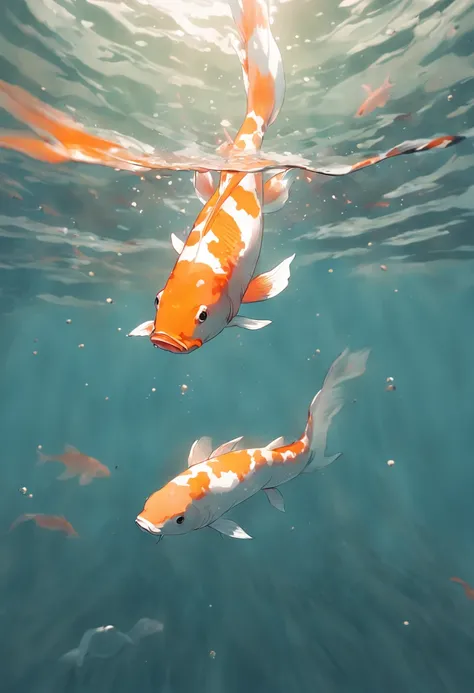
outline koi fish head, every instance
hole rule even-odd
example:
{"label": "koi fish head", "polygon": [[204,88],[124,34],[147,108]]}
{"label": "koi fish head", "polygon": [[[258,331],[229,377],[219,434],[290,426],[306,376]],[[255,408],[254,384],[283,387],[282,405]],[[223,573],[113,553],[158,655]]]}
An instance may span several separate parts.
{"label": "koi fish head", "polygon": [[178,477],[151,495],[146,501],[143,509],[136,519],[136,523],[142,530],[159,537],[167,535],[174,535],[185,534],[191,531],[198,529],[202,526],[201,515],[193,500],[192,489],[186,484],[179,483],[180,477]]}
{"label": "koi fish head", "polygon": [[230,302],[227,297],[225,275],[216,275],[207,265],[182,262],[177,265],[163,290],[157,294],[155,301],[156,312],[150,335],[150,339],[154,346],[175,353],[183,354],[192,352],[214,337],[224,329],[232,316]]}
{"label": "koi fish head", "polygon": [[104,465],[100,463],[99,463],[94,471],[94,476],[100,478],[106,477],[110,477],[110,472],[109,468]]}

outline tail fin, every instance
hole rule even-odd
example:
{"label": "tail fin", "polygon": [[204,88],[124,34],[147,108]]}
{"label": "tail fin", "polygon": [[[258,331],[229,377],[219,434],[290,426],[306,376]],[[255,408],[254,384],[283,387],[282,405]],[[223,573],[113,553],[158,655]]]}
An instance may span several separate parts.
{"label": "tail fin", "polygon": [[9,531],[11,531],[20,524],[26,522],[35,518],[35,514],[22,514],[12,523],[9,529]]}
{"label": "tail fin", "polygon": [[51,457],[42,453],[43,452],[38,451],[38,455],[37,462],[38,465],[42,465],[47,462],[51,460]]}
{"label": "tail fin", "polygon": [[245,87],[247,92],[247,115],[235,139],[234,147],[247,152],[260,150],[265,131],[274,122],[283,103],[285,88],[285,83],[282,60],[279,49],[271,32],[267,0],[229,0],[232,14],[240,35],[240,42],[234,46],[241,62]]}
{"label": "tail fin", "polygon": [[162,632],[164,627],[162,623],[156,620],[148,618],[141,618],[132,628],[127,635],[134,644],[138,643],[143,638],[158,632]]}
{"label": "tail fin", "polygon": [[331,422],[343,406],[344,402],[343,392],[340,386],[343,382],[361,376],[365,371],[370,350],[366,349],[352,353],[346,348],[339,357],[334,361],[327,374],[321,389],[314,398],[310,405],[307,423],[304,436],[308,439],[312,455],[304,472],[311,472],[326,467],[341,455],[339,454],[325,459],[325,452],[328,432]]}

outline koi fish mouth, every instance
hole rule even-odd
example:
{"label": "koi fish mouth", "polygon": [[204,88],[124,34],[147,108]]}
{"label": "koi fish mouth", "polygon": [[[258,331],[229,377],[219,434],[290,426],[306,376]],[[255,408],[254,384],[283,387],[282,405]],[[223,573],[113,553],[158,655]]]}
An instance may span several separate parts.
{"label": "koi fish mouth", "polygon": [[150,339],[154,346],[173,353],[188,353],[201,346],[203,341],[199,339],[191,340],[187,344],[183,341],[164,332],[155,332],[150,335]]}
{"label": "koi fish mouth", "polygon": [[144,531],[156,535],[161,535],[161,529],[158,528],[149,521],[142,517],[138,516],[135,521],[138,526]]}

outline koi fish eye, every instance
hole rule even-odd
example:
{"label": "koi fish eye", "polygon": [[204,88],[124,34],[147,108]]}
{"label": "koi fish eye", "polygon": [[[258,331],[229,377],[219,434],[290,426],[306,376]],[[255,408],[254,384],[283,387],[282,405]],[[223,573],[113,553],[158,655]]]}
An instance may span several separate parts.
{"label": "koi fish eye", "polygon": [[156,295],[154,302],[155,307],[158,308],[159,302],[161,298],[161,296],[163,292],[163,290]]}
{"label": "koi fish eye", "polygon": [[177,524],[181,524],[183,523],[185,518],[183,517],[185,516],[179,516],[176,520]]}
{"label": "koi fish eye", "polygon": [[198,313],[197,318],[200,323],[202,323],[207,319],[208,315],[208,314],[206,306],[201,306]]}

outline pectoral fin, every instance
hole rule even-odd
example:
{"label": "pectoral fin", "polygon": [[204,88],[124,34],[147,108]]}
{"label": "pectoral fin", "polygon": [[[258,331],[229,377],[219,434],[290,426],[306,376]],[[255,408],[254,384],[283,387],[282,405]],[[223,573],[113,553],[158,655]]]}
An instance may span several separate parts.
{"label": "pectoral fin", "polygon": [[246,533],[243,529],[234,522],[230,520],[222,518],[221,517],[208,526],[223,534],[233,538],[244,539],[252,539],[252,537]]}
{"label": "pectoral fin", "polygon": [[171,235],[171,242],[174,249],[178,254],[179,255],[182,253],[185,243],[180,239],[173,233]]}
{"label": "pectoral fin", "polygon": [[366,84],[362,84],[362,87],[369,95],[372,94],[372,90],[371,86]]}
{"label": "pectoral fin", "polygon": [[84,473],[85,474],[81,474],[79,481],[79,483],[81,486],[88,485],[92,482],[93,478],[93,477],[89,475]]}
{"label": "pectoral fin", "polygon": [[243,436],[241,436],[220,445],[219,447],[212,451],[210,457],[217,457],[218,455],[222,455],[230,452],[236,449],[238,443],[242,440]]}
{"label": "pectoral fin", "polygon": [[188,467],[194,466],[194,465],[206,460],[211,456],[212,448],[212,439],[206,435],[195,441],[192,446],[189,453],[188,460]]}
{"label": "pectoral fin", "polygon": [[57,480],[65,480],[70,479],[76,476],[76,472],[69,470],[67,470],[65,471],[57,477]]}
{"label": "pectoral fin", "polygon": [[295,257],[295,253],[292,256],[281,262],[278,266],[266,273],[254,277],[249,284],[241,302],[248,303],[262,301],[273,297],[279,294],[287,287],[290,276],[290,265]]}
{"label": "pectoral fin", "polygon": [[268,320],[259,320],[248,318],[242,316],[236,315],[233,319],[226,327],[238,327],[251,330],[256,330],[261,329],[272,322]]}
{"label": "pectoral fin", "polygon": [[340,457],[343,453],[338,453],[332,456],[320,458],[316,455],[313,459],[306,467],[303,471],[303,473],[309,473],[323,469],[330,465]]}
{"label": "pectoral fin", "polygon": [[216,186],[215,185],[210,171],[202,172],[196,171],[194,175],[194,184],[195,192],[199,200],[204,204],[206,204],[213,194]]}
{"label": "pectoral fin", "polygon": [[281,512],[285,512],[284,499],[280,491],[276,488],[269,488],[267,489],[263,489],[271,505],[275,508]]}
{"label": "pectoral fin", "polygon": [[147,336],[149,337],[153,330],[154,326],[154,322],[150,320],[143,323],[139,325],[133,330],[127,336]]}

